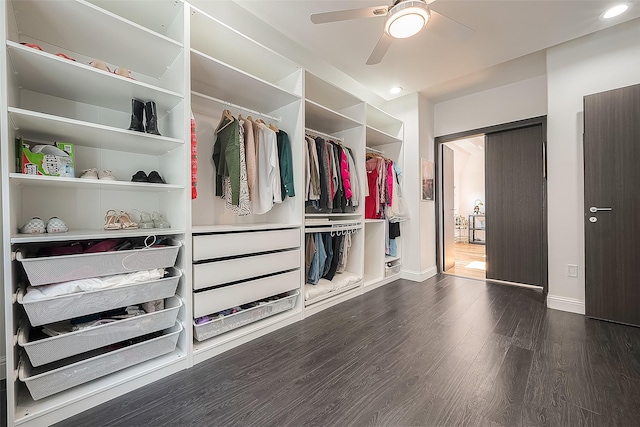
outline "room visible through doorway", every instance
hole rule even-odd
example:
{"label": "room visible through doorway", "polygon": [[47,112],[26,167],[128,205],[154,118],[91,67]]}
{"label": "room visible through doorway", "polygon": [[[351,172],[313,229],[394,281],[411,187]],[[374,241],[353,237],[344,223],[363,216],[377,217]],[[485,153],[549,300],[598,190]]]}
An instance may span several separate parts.
{"label": "room visible through doorway", "polygon": [[443,191],[443,205],[445,209],[444,216],[453,216],[453,221],[445,221],[445,225],[454,229],[445,231],[444,236],[451,236],[444,243],[448,261],[443,273],[459,276],[484,280],[486,276],[485,227],[486,221],[484,205],[485,197],[485,174],[484,135],[469,138],[443,143],[443,172],[449,191]]}

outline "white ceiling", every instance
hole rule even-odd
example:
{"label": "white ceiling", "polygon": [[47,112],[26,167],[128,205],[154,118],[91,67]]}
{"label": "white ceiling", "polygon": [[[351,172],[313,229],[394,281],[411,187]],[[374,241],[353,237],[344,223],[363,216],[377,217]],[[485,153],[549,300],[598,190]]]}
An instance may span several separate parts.
{"label": "white ceiling", "polygon": [[[409,93],[419,91],[432,100],[443,100],[462,94],[471,87],[487,88],[545,74],[545,48],[633,19],[640,17],[640,3],[621,16],[605,22],[597,18],[608,7],[619,2],[603,0],[506,0],[496,1],[474,0],[438,0],[430,5],[432,9],[474,30],[467,38],[443,37],[438,30],[437,20],[413,38],[394,41],[381,64],[370,66],[364,64],[382,33],[384,21],[382,17],[315,25],[310,22],[309,16],[313,13],[391,4],[393,0],[343,0],[234,0],[240,5],[321,59],[331,64],[387,100]],[[403,87],[405,92],[392,96],[387,89],[396,85]]]}

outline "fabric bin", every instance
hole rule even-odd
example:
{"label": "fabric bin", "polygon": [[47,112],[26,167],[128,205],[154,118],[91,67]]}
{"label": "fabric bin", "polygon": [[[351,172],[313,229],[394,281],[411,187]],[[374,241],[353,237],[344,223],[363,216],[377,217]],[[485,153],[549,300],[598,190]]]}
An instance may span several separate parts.
{"label": "fabric bin", "polygon": [[18,291],[17,301],[23,306],[32,326],[37,326],[127,306],[167,298],[174,295],[181,276],[180,270],[174,268],[170,270],[172,276],[153,281],[99,290],[76,293],[27,302],[23,302],[23,290]]}
{"label": "fabric bin", "polygon": [[249,309],[201,324],[194,324],[194,335],[196,340],[203,341],[232,330],[291,309],[295,306],[299,292],[284,298],[266,303]]}
{"label": "fabric bin", "polygon": [[178,322],[171,329],[161,336],[113,351],[103,348],[87,354],[92,357],[84,358],[79,357],[77,361],[72,359],[70,364],[67,360],[57,362],[50,367],[33,368],[27,360],[21,359],[19,366],[19,379],[26,384],[33,399],[38,400],[104,376],[174,351],[182,328]]}
{"label": "fabric bin", "polygon": [[25,349],[32,366],[39,366],[106,346],[133,338],[169,328],[175,324],[179,309],[182,305],[181,299],[172,296],[165,301],[165,309],[106,324],[35,341],[29,342],[29,327],[25,326],[18,331],[18,344]]}
{"label": "fabric bin", "polygon": [[123,273],[169,267],[174,266],[181,243],[175,242],[172,246],[153,247],[142,249],[60,256],[40,257],[26,257],[19,250],[15,258],[22,263],[30,284],[34,286]]}

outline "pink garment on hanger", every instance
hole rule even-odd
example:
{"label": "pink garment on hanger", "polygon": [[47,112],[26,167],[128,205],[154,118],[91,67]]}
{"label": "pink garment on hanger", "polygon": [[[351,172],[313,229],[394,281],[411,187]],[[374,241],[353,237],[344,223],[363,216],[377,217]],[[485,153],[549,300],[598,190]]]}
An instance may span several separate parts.
{"label": "pink garment on hanger", "polygon": [[344,191],[346,200],[350,200],[352,196],[352,192],[351,188],[349,167],[347,158],[345,152],[341,148],[340,153],[340,168]]}

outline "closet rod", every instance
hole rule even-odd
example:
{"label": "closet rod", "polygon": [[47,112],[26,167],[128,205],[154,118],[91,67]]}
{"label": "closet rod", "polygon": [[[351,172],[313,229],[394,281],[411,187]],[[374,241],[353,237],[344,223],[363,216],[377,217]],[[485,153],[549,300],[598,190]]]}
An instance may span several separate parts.
{"label": "closet rod", "polygon": [[329,139],[337,141],[344,142],[344,138],[337,137],[321,132],[309,128],[305,128],[305,132],[313,134],[317,136],[321,136]]}
{"label": "closet rod", "polygon": [[328,232],[336,232],[351,231],[356,232],[362,228],[361,224],[360,226],[338,227],[327,227],[305,228],[305,233]]}
{"label": "closet rod", "polygon": [[253,114],[258,115],[265,118],[279,122],[281,121],[281,117],[276,117],[254,110],[238,105],[232,103],[224,100],[209,96],[195,91],[191,91],[191,94],[199,97],[219,103],[227,106],[233,108],[237,109]]}
{"label": "closet rod", "polygon": [[376,153],[383,155],[384,155],[384,152],[381,151],[370,147],[366,147],[366,151],[368,151]]}

